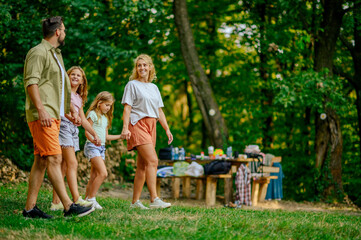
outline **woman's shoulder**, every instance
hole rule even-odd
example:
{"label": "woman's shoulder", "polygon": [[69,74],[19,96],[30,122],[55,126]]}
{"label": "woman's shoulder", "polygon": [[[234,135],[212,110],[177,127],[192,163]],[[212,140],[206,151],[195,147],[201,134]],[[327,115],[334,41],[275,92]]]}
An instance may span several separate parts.
{"label": "woman's shoulder", "polygon": [[153,88],[159,91],[159,90],[158,86],[154,83],[150,83]]}
{"label": "woman's shoulder", "polygon": [[128,85],[135,85],[139,82],[138,81],[133,79],[134,80],[129,80],[127,84]]}

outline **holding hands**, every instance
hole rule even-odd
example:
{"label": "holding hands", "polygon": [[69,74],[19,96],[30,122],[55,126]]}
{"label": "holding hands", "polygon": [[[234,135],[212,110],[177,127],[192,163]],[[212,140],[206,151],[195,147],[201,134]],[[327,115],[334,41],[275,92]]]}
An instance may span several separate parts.
{"label": "holding hands", "polygon": [[93,137],[93,140],[91,141],[94,145],[99,146],[101,145],[101,141],[97,134],[96,133]]}
{"label": "holding hands", "polygon": [[65,117],[71,121],[76,127],[77,125],[77,127],[82,125],[81,123],[81,121],[82,123],[81,118],[77,112],[73,112],[70,114],[65,114]]}
{"label": "holding hands", "polygon": [[123,128],[121,135],[121,139],[129,140],[131,136],[131,132],[127,129],[125,129]]}

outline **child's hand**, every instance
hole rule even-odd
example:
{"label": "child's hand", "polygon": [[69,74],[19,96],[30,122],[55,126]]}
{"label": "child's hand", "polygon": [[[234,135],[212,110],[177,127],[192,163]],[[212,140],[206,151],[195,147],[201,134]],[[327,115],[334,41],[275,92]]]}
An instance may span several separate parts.
{"label": "child's hand", "polygon": [[92,142],[94,145],[99,146],[101,145],[101,141],[99,137],[96,135],[95,135]]}
{"label": "child's hand", "polygon": [[65,114],[65,117],[70,121],[74,123],[74,119],[72,115],[70,114]]}
{"label": "child's hand", "polygon": [[81,126],[81,119],[78,113],[77,112],[73,112],[72,114],[73,120],[74,125],[79,126]]}
{"label": "child's hand", "polygon": [[131,132],[127,129],[123,129],[122,133],[121,134],[121,139],[129,140],[131,136]]}

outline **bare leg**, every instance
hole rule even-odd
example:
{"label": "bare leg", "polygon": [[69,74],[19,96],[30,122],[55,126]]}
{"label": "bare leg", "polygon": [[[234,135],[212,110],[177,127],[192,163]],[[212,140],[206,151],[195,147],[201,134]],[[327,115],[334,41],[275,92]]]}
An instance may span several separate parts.
{"label": "bare leg", "polygon": [[47,165],[46,160],[45,158],[41,158],[39,154],[34,156],[34,161],[30,174],[28,185],[28,193],[25,208],[27,211],[33,208],[36,204],[38,195],[44,176]]}
{"label": "bare leg", "polygon": [[65,210],[67,211],[72,203],[72,202],[67,194],[63,178],[61,171],[61,167],[62,155],[56,155],[52,156],[47,156],[47,165],[48,175],[53,187],[61,200],[63,204]]}
{"label": "bare leg", "polygon": [[101,185],[104,181],[108,175],[104,161],[101,157],[95,157],[91,159],[91,161],[92,167],[96,173],[96,175],[90,186],[89,184],[89,189],[87,197],[90,198],[91,198],[95,197],[97,192]]}
{"label": "bare leg", "polygon": [[78,200],[79,196],[77,180],[77,172],[78,164],[75,153],[74,148],[70,147],[66,148],[63,148],[62,151],[63,155],[63,159],[65,160],[67,167],[66,176],[69,188],[73,198],[74,203]]}
{"label": "bare leg", "polygon": [[[53,190],[53,199],[52,203],[57,204],[59,204],[61,202],[59,197],[56,193],[54,187]],[[63,158],[61,166],[61,168],[63,179],[64,181],[64,177],[66,172],[67,166],[65,161],[64,158]]]}
{"label": "bare leg", "polygon": [[138,199],[139,201],[141,194],[145,181],[145,163],[139,153],[137,156],[137,166],[134,180],[133,193],[133,197],[132,201],[133,205]]}
{"label": "bare leg", "polygon": [[154,148],[153,144],[144,144],[146,145],[137,146],[138,153],[144,161],[145,167],[146,182],[147,182],[148,189],[150,193],[150,199],[152,203],[157,196],[156,189],[156,181],[157,175],[156,177],[158,162],[158,158]]}
{"label": "bare leg", "polygon": [[90,178],[86,187],[85,199],[86,197],[87,199],[89,194],[92,184],[93,186],[94,179],[95,179],[97,174],[94,167],[93,166],[92,164],[91,167]]}

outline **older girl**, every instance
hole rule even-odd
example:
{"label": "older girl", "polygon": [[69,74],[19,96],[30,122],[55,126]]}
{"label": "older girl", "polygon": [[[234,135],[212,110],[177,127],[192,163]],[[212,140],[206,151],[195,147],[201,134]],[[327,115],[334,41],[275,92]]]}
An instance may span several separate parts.
{"label": "older girl", "polygon": [[[66,174],[68,185],[73,198],[74,203],[87,207],[92,206],[92,203],[82,199],[78,191],[77,176],[77,171],[78,163],[74,152],[79,151],[79,136],[78,123],[70,121],[73,120],[70,116],[65,116],[69,118],[62,117],[60,126],[59,141],[62,148],[62,155],[63,159],[62,166],[63,177]],[[78,114],[81,120],[81,125],[92,135],[90,140],[99,146],[100,142],[97,134],[86,119],[83,109],[84,104],[87,100],[87,79],[85,73],[81,67],[77,66],[72,66],[67,72],[71,85],[71,104]],[[62,204],[58,196],[54,190],[53,192],[53,199],[50,209],[54,211],[64,209]]]}

